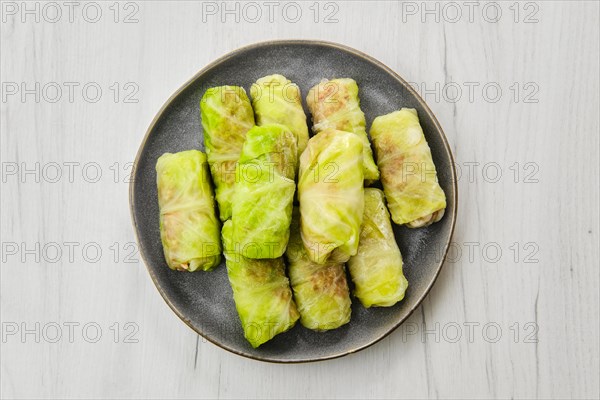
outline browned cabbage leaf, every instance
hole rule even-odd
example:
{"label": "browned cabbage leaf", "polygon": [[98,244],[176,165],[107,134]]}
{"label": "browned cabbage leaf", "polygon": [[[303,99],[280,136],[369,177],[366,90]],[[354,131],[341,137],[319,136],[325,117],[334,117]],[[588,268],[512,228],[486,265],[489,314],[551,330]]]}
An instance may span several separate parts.
{"label": "browned cabbage leaf", "polygon": [[372,151],[366,131],[366,123],[364,114],[360,108],[360,103],[358,95],[358,84],[352,79],[344,78],[329,80],[324,80],[309,90],[306,100],[313,119],[313,131],[317,133],[327,129],[333,129],[355,133],[361,140],[363,144],[364,180],[367,185],[379,179],[379,171],[374,161]]}
{"label": "browned cabbage leaf", "polygon": [[425,226],[438,221],[443,217],[446,204],[446,196],[438,183],[436,169],[432,159],[431,152],[424,135],[415,109],[404,108],[399,111],[375,118],[371,128],[371,135],[374,145],[381,174],[381,179],[390,212],[395,223],[413,228]]}
{"label": "browned cabbage leaf", "polygon": [[286,253],[286,257],[288,261],[288,271],[302,325],[310,329],[321,331],[337,328],[349,322],[351,313],[351,302],[343,263],[331,262],[323,264],[318,264],[310,260],[301,238],[299,222],[299,209],[295,207],[290,231],[290,238]]}

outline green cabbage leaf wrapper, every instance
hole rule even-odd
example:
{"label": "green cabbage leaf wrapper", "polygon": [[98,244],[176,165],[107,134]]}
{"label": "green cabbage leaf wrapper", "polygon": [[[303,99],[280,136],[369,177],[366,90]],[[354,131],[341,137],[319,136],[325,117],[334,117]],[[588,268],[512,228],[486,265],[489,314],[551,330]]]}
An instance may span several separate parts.
{"label": "green cabbage leaf wrapper", "polygon": [[446,204],[446,197],[438,182],[436,169],[432,159],[431,152],[424,135],[415,109],[404,108],[389,114],[375,118],[370,131],[377,157],[383,186],[388,206],[394,222],[400,225],[405,224],[409,227],[413,228],[425,226],[438,221],[443,217]]}
{"label": "green cabbage leaf wrapper", "polygon": [[379,171],[374,161],[371,146],[366,131],[366,122],[364,114],[360,108],[360,103],[358,95],[358,84],[351,78],[341,78],[330,80],[324,80],[309,90],[306,100],[313,119],[313,131],[317,133],[329,129],[335,129],[354,133],[361,139],[363,146],[364,180],[366,184],[370,184],[379,179]]}
{"label": "green cabbage leaf wrapper", "polygon": [[296,137],[297,142],[298,158],[305,149],[309,138],[308,128],[305,114],[302,105],[301,93],[299,87],[282,75],[276,74],[258,79],[251,87],[250,91],[257,125],[263,125],[275,123],[287,126]]}
{"label": "green cabbage leaf wrapper", "polygon": [[318,264],[310,260],[301,238],[299,222],[299,209],[295,207],[290,232],[290,240],[286,252],[286,257],[288,261],[288,272],[298,310],[300,314],[300,320],[302,325],[310,329],[321,331],[335,329],[349,322],[351,314],[351,302],[343,263],[332,262],[323,264]]}
{"label": "green cabbage leaf wrapper", "polygon": [[402,257],[394,236],[389,215],[384,202],[384,195],[381,190],[368,187],[365,191],[365,204],[363,224],[361,230],[358,252],[355,256],[351,257],[347,264],[355,287],[354,294],[365,307],[378,306],[384,307],[391,306],[403,299],[408,286],[408,282],[403,273],[403,264]]}
{"label": "green cabbage leaf wrapper", "polygon": [[236,164],[240,156],[246,134],[254,125],[254,113],[249,99],[243,87],[229,86],[222,86],[208,89],[200,101],[201,118],[204,134],[204,144],[212,176],[216,189],[216,199],[219,206],[220,218],[223,222],[231,217],[231,206],[234,189]]}
{"label": "green cabbage leaf wrapper", "polygon": [[311,138],[306,149],[301,156],[298,186],[298,195],[301,217],[301,233],[304,244],[310,259],[319,264],[327,262],[345,262],[357,252],[361,224],[363,219],[364,199],[362,151],[362,140],[353,133],[331,130],[326,130]]}
{"label": "green cabbage leaf wrapper", "polygon": [[235,193],[232,207],[233,241],[241,247],[242,254],[246,257],[255,259],[266,258],[277,258],[283,255],[288,242],[293,200],[296,186],[294,180],[297,161],[296,137],[286,126],[274,124],[253,127],[248,133],[237,168]]}
{"label": "green cabbage leaf wrapper", "polygon": [[196,150],[190,150],[173,154],[166,153],[159,157],[156,166],[158,199],[160,211],[160,232],[166,262],[171,269],[192,271],[201,270],[209,270],[220,264],[221,256],[220,223],[216,215],[213,191],[211,185],[207,160],[205,154]]}
{"label": "green cabbage leaf wrapper", "polygon": [[299,316],[285,272],[285,266],[282,258],[257,260],[245,258],[239,251],[239,246],[234,245],[232,238],[232,221],[228,220],[223,226],[222,235],[228,275],[231,286],[236,307],[246,339],[255,348],[268,341],[278,334],[284,332],[293,327]]}

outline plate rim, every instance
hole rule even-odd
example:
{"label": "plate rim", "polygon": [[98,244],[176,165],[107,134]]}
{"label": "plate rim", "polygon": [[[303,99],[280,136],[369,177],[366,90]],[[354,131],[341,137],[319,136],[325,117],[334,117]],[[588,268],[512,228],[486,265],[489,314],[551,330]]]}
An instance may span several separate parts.
{"label": "plate rim", "polygon": [[165,111],[177,97],[202,75],[215,68],[232,57],[249,50],[276,45],[316,45],[333,48],[347,52],[364,59],[378,66],[390,75],[409,91],[420,104],[432,120],[435,126],[440,132],[445,151],[451,163],[451,180],[453,188],[453,194],[454,208],[451,217],[450,234],[444,246],[443,251],[434,276],[432,280],[406,315],[385,333],[367,343],[346,351],[314,358],[307,358],[281,359],[265,356],[258,356],[231,347],[217,341],[191,324],[190,320],[171,302],[150,267],[144,253],[140,251],[142,260],[154,284],[162,298],[172,311],[194,332],[208,341],[221,348],[237,355],[259,361],[281,364],[290,364],[305,363],[329,360],[346,356],[365,349],[384,339],[404,323],[421,304],[430,292],[437,280],[443,267],[455,229],[458,206],[458,189],[455,162],[451,147],[445,133],[436,117],[427,104],[410,84],[397,73],[385,64],[369,55],[346,45],[334,42],[319,40],[297,39],[287,39],[283,40],[271,40],[252,43],[232,50],[203,67],[175,91],[165,102],[155,115],[148,127],[136,154],[132,169],[129,187],[129,207],[136,243],[141,251],[142,247],[138,232],[138,225],[134,208],[135,200],[135,178],[137,174],[137,168],[142,153],[146,146],[148,138]]}

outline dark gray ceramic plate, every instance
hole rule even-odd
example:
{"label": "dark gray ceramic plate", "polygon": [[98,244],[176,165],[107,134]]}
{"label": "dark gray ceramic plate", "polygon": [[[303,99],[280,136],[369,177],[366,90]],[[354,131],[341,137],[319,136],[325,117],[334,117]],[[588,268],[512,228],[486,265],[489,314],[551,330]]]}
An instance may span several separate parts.
{"label": "dark gray ceramic plate", "polygon": [[[429,108],[404,80],[377,60],[350,48],[333,43],[310,41],[276,41],[256,44],[235,51],[217,60],[200,71],[168,100],[152,122],[137,155],[130,191],[130,207],[141,253],[153,281],[166,302],[183,321],[199,334],[220,347],[243,356],[271,362],[302,362],[329,359],[349,354],[370,346],[394,330],[416,309],[432,287],[441,269],[453,231],[456,217],[456,199],[457,193],[453,158],[443,131]],[[440,183],[447,196],[447,210],[443,219],[430,227],[412,230],[402,227],[395,227],[396,238],[404,258],[404,269],[409,285],[405,299],[394,307],[365,309],[353,298],[351,322],[339,329],[323,333],[310,331],[299,324],[257,349],[253,349],[245,340],[234,304],[224,264],[210,272],[184,273],[170,270],[164,261],[159,232],[159,213],[157,199],[155,164],[161,153],[203,148],[202,129],[198,102],[207,88],[226,84],[244,86],[249,93],[249,86],[260,77],[279,72],[300,86],[303,95],[323,78],[350,77],[359,82],[361,106],[366,115],[368,127],[375,117],[405,107],[416,107],[438,171]]]}

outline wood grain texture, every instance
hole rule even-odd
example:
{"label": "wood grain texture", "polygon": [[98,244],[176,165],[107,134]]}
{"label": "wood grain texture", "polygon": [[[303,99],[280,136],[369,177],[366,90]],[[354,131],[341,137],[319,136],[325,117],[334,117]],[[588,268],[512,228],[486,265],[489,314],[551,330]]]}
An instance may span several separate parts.
{"label": "wood grain texture", "polygon": [[[280,11],[269,23],[265,5],[261,3],[262,20],[252,24],[249,8],[236,24],[232,15],[202,13],[222,4],[208,2],[138,2],[137,23],[115,23],[112,2],[98,2],[103,17],[96,23],[86,22],[79,7],[71,24],[66,6],[59,22],[47,22],[55,16],[49,8],[37,23],[30,15],[22,23],[22,9],[13,16],[12,2],[2,2],[0,75],[2,83],[0,158],[2,162],[1,217],[1,397],[6,398],[425,398],[595,398],[599,397],[599,187],[599,6],[597,2],[534,2],[518,4],[518,23],[512,2],[500,3],[502,14],[498,22],[486,22],[495,11],[481,2],[469,21],[468,8],[460,2],[462,17],[440,2],[440,18],[426,13],[422,2],[336,2],[326,10],[320,2],[318,23],[314,22],[313,2],[297,2],[303,14],[298,23],[287,22]],[[345,358],[315,364],[273,365],[240,358],[204,341],[182,323],[160,298],[137,254],[127,257],[134,239],[129,216],[127,172],[150,121],[167,98],[202,66],[237,47],[259,41],[286,38],[311,38],[341,42],[374,56],[417,85],[444,128],[459,166],[459,217],[451,255],[430,295],[404,326],[373,347]],[[80,89],[90,81],[102,88],[102,96],[96,103],[86,100]],[[40,82],[40,102],[31,93],[21,100],[22,81],[30,89]],[[119,2],[119,20],[136,9]],[[53,82],[64,89],[62,99],[52,102],[55,95]],[[70,102],[66,82],[79,83]],[[336,10],[337,22],[323,23],[326,14]],[[138,87],[137,103],[123,102]],[[76,323],[71,342],[67,323]],[[38,168],[40,177],[22,171]],[[121,87],[115,103],[115,81]],[[95,344],[96,326],[103,331]],[[73,178],[67,176],[69,164],[74,168]],[[97,168],[103,175],[94,183]],[[56,180],[57,164],[63,175]],[[57,324],[62,336],[56,340]],[[88,85],[90,98],[95,85]]]}

